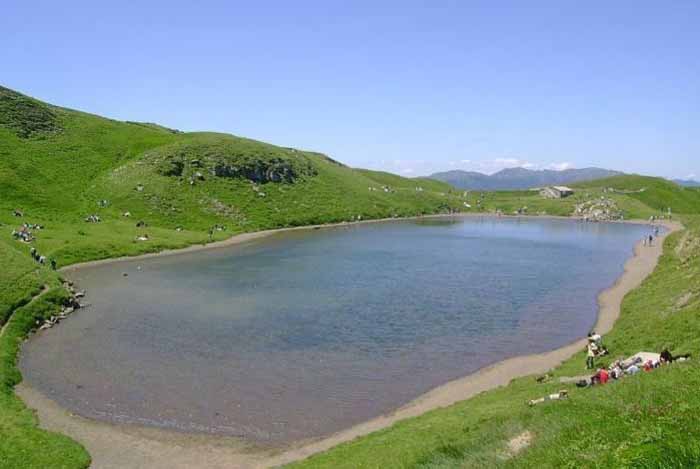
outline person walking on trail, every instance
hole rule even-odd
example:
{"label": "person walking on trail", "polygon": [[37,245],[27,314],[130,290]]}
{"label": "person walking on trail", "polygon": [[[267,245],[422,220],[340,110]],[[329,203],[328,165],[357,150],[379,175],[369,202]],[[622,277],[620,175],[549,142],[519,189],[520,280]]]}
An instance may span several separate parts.
{"label": "person walking on trail", "polygon": [[593,339],[589,337],[587,348],[587,352],[586,369],[595,369],[595,359],[598,349],[598,347]]}
{"label": "person walking on trail", "polygon": [[649,246],[653,246],[653,235],[649,235],[648,240]]}

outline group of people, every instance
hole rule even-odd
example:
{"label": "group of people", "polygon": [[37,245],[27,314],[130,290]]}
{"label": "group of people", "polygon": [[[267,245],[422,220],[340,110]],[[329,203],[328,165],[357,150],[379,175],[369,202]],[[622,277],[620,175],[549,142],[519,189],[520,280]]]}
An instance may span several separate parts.
{"label": "group of people", "polygon": [[625,375],[632,375],[637,373],[643,369],[645,371],[650,371],[654,368],[659,366],[658,362],[648,360],[645,362],[640,358],[639,358],[630,362],[625,362],[621,360],[616,360],[608,367],[603,366],[599,367],[596,373],[589,380],[579,384],[579,386],[595,385],[600,384],[605,384],[611,379],[616,380],[620,379]]}
{"label": "group of people", "polygon": [[610,380],[618,380],[622,378],[626,375],[634,375],[641,371],[648,372],[667,364],[677,361],[685,361],[690,358],[690,354],[686,354],[674,356],[666,349],[659,354],[659,358],[636,356],[626,360],[616,360],[607,367],[602,366],[598,368],[597,372],[588,380],[583,380],[576,385],[583,388],[590,385],[606,384]]}
{"label": "group of people", "polygon": [[208,232],[210,241],[213,241],[214,232],[217,231],[225,231],[227,226],[223,225],[216,224],[210,228]]}
{"label": "group of people", "polygon": [[34,237],[31,231],[29,231],[26,227],[22,226],[18,231],[13,229],[12,233],[13,239],[21,241],[28,243],[33,241]]}
{"label": "group of people", "polygon": [[599,384],[605,384],[610,380],[617,380],[622,378],[626,375],[633,375],[641,371],[647,372],[666,364],[676,361],[684,361],[690,358],[690,354],[686,354],[674,356],[665,348],[660,354],[644,353],[640,353],[626,360],[615,360],[608,366],[602,365],[596,368],[595,363],[596,358],[609,354],[607,348],[603,346],[601,336],[595,332],[591,332],[588,336],[586,369],[596,369],[596,373],[588,379],[577,382],[577,386],[582,387]]}
{"label": "group of people", "polygon": [[32,242],[35,238],[31,230],[39,230],[43,229],[43,226],[39,224],[23,223],[19,229],[12,230],[12,235],[15,240],[19,240],[27,243]]}
{"label": "group of people", "polygon": [[[47,261],[47,260],[46,256],[40,255],[37,250],[36,248],[32,247],[30,250],[30,254],[33,259],[40,264],[45,265]],[[48,260],[53,271],[57,269],[57,264],[56,260],[52,258],[52,259]]]}
{"label": "group of people", "polygon": [[649,235],[644,237],[643,240],[643,245],[646,246],[653,246],[654,239],[659,237],[660,232],[660,228],[656,225],[653,230]]}
{"label": "group of people", "polygon": [[604,356],[608,354],[607,348],[603,346],[602,341],[602,336],[598,334],[594,331],[593,331],[588,334],[587,354],[586,367],[588,369],[595,369],[595,359],[598,357]]}

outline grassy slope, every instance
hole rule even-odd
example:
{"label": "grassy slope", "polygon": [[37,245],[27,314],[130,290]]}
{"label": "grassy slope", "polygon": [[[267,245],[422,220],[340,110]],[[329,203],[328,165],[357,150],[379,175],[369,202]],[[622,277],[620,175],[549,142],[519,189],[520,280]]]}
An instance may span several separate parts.
{"label": "grassy slope", "polygon": [[[86,260],[135,254],[208,241],[207,229],[216,223],[228,226],[228,231],[215,234],[218,239],[239,232],[287,226],[438,212],[463,207],[464,197],[445,184],[428,180],[410,180],[386,173],[346,168],[316,153],[301,152],[220,134],[181,134],[156,125],[118,122],[79,112],[52,107],[0,88],[0,222],[3,234],[0,238],[0,325],[12,316],[0,345],[0,467],[56,467],[85,467],[89,459],[83,448],[63,437],[38,430],[34,416],[13,396],[12,388],[20,378],[15,366],[18,342],[34,324],[34,319],[53,312],[62,298],[59,290],[52,290],[37,301],[26,304],[45,285],[57,288],[58,276],[29,260],[28,247],[9,238],[9,231],[21,221],[46,224],[34,244],[41,253],[57,258],[61,265]],[[494,456],[506,437],[524,427],[538,431],[538,444],[525,455],[533,454],[545,438],[547,428],[533,424],[532,412],[523,412],[521,401],[544,392],[527,380],[520,380],[511,386],[421,418],[411,420],[302,463],[314,467],[414,467],[418,465],[454,467],[477,461],[501,464]],[[292,183],[253,184],[246,180],[209,177],[190,186],[186,178],[161,175],[151,156],[166,157],[185,151],[187,158],[199,158],[211,145],[229,148],[230,157],[297,158],[310,162],[315,172]],[[530,212],[569,215],[576,200],[549,201],[529,192],[486,194],[482,211],[501,209],[507,213],[526,204]],[[666,199],[690,212],[696,206],[692,193],[679,195],[676,190],[656,196],[656,187],[640,195],[613,195],[629,217],[647,217],[665,206]],[[596,196],[604,186],[619,184],[624,188],[656,181],[632,179],[582,186],[578,199]],[[659,283],[680,285],[672,269],[657,274]],[[83,217],[96,212],[105,220],[98,224],[84,223]],[[142,244],[134,241],[135,234],[148,233],[152,240]],[[16,207],[26,212],[24,219],[15,219],[10,212]],[[668,298],[668,289],[660,285],[658,298]],[[568,417],[552,411],[549,422],[559,422],[559,417]],[[135,221],[143,219],[149,226],[145,229],[135,227]],[[98,207],[98,200],[109,200],[108,207]],[[465,199],[475,206],[475,193]],[[540,461],[550,461],[546,450]],[[139,183],[144,185],[144,191],[134,190]],[[393,189],[387,193],[380,189],[386,185]],[[620,345],[632,341],[621,336]],[[130,210],[132,219],[120,216]],[[548,413],[544,407],[534,413]]]}
{"label": "grassy slope", "polygon": [[626,175],[576,185],[582,188],[592,188],[609,187],[622,192],[627,192],[626,196],[656,210],[665,211],[670,207],[673,213],[682,214],[695,214],[700,213],[700,191],[696,188],[681,187],[674,183],[665,179]]}
{"label": "grassy slope", "polygon": [[[56,311],[62,298],[53,292],[28,305],[44,284],[56,289],[60,284],[58,275],[34,263],[28,255],[30,246],[13,240],[9,232],[23,222],[44,224],[46,229],[35,232],[37,239],[33,244],[40,253],[57,259],[59,266],[87,260],[143,253],[207,242],[209,228],[215,224],[227,225],[227,231],[214,233],[217,240],[240,232],[279,227],[385,217],[436,213],[460,207],[459,198],[448,194],[447,184],[434,184],[418,193],[410,180],[394,177],[392,193],[368,190],[387,184],[383,175],[376,181],[372,173],[350,169],[316,153],[302,152],[226,135],[198,133],[179,133],[157,125],[120,122],[49,105],[0,87],[0,263],[0,327],[10,320],[0,341],[0,467],[86,467],[90,458],[80,446],[64,437],[39,430],[35,418],[14,395],[12,388],[21,378],[15,366],[19,342],[40,318]],[[313,167],[313,174],[291,183],[253,184],[246,179],[207,177],[191,186],[186,178],[160,175],[149,154],[167,158],[184,153],[187,158],[198,158],[214,147],[235,161],[275,160],[294,165],[303,160]],[[85,216],[99,213],[103,223],[85,223]],[[135,242],[134,236],[148,232],[150,242]],[[25,212],[23,219],[12,216],[14,208]],[[146,220],[148,228],[136,228],[136,220]],[[109,200],[107,207],[99,207],[98,200]],[[126,211],[133,213],[131,219],[121,216]],[[139,183],[144,185],[144,191],[134,190]]]}

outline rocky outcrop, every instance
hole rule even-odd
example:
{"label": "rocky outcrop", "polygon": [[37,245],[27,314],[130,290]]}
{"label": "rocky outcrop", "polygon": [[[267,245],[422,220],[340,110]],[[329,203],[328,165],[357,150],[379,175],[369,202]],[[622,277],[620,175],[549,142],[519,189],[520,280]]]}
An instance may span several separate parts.
{"label": "rocky outcrop", "polygon": [[254,151],[249,151],[245,144],[233,139],[222,139],[218,141],[203,143],[190,143],[183,145],[169,146],[145,155],[145,159],[154,165],[158,173],[165,176],[182,178],[192,186],[212,178],[243,179],[257,184],[276,183],[293,183],[302,178],[315,176],[317,172],[308,158],[301,152],[276,148],[275,150],[265,151],[265,147],[261,145],[254,146]]}
{"label": "rocky outcrop", "polygon": [[61,308],[61,312],[56,315],[52,315],[47,319],[42,322],[37,320],[36,326],[39,331],[49,329],[56,325],[61,321],[65,319],[77,309],[86,307],[79,301],[86,296],[85,291],[76,291],[72,282],[67,282],[63,285],[70,294],[69,298],[64,303]]}
{"label": "rocky outcrop", "polygon": [[623,212],[619,208],[614,200],[603,196],[575,205],[574,215],[582,218],[588,221],[605,221],[620,220],[624,218]]}

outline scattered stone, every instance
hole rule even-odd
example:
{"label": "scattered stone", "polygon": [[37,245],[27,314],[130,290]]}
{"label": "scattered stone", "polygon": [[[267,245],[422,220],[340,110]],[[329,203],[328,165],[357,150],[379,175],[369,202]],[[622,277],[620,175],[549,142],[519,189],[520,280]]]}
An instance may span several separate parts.
{"label": "scattered stone", "polygon": [[586,221],[596,222],[605,221],[620,220],[624,218],[623,212],[619,208],[614,200],[603,196],[602,197],[592,199],[576,205],[574,211],[574,215],[581,217]]}
{"label": "scattered stone", "polygon": [[676,309],[680,309],[688,305],[693,296],[693,292],[688,292],[683,295],[676,301],[675,306]]}

